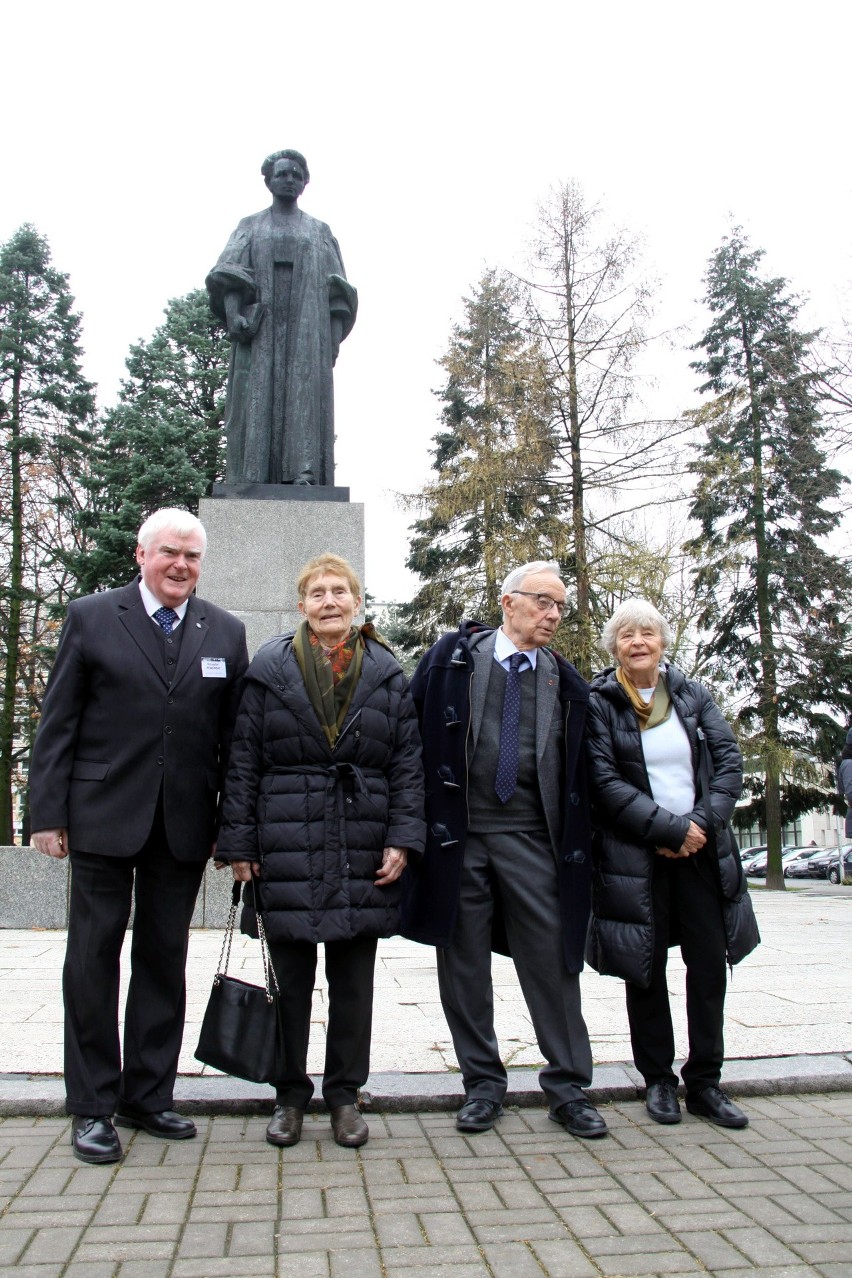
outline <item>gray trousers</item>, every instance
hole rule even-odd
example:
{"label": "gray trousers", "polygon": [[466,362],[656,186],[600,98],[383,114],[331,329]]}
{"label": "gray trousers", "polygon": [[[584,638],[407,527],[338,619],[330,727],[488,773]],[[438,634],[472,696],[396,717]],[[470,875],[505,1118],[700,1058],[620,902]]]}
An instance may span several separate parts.
{"label": "gray trousers", "polygon": [[495,894],[499,893],[511,953],[541,1053],[547,1061],[538,1078],[552,1109],[580,1097],[592,1079],[592,1059],[588,1033],[581,1010],[579,977],[566,972],[562,951],[556,868],[552,851],[546,841],[527,834],[515,832],[467,835],[458,915],[451,946],[437,951],[437,967],[441,999],[468,1096],[501,1102],[507,1090],[507,1072],[502,1062],[495,1033],[491,956],[491,931]]}

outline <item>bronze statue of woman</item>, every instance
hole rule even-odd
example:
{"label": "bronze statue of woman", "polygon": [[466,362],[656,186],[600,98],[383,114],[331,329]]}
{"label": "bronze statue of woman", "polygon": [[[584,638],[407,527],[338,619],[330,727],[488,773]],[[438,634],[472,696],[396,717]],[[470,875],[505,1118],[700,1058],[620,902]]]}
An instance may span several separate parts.
{"label": "bronze statue of woman", "polygon": [[274,200],[269,208],[241,220],[206,281],[212,309],[225,322],[232,345],[225,423],[227,443],[226,482],[288,483],[330,486],[334,483],[333,368],[341,342],[353,328],[357,311],[357,291],[347,282],[338,245],[327,225],[300,210],[297,202],[309,180],[308,164],[297,150],[277,150],[264,161],[261,172]]}

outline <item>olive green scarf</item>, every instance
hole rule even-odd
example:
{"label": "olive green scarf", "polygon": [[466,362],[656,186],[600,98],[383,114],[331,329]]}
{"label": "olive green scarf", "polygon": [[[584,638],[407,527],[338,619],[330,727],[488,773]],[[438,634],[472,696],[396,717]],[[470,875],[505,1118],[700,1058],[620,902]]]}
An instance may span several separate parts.
{"label": "olive green scarf", "polygon": [[615,672],[616,678],[629,700],[639,720],[640,731],[646,731],[668,720],[672,709],[670,697],[664,676],[659,676],[654,693],[650,701],[646,703],[639,691],[627,675],[622,666],[618,666]]}
{"label": "olive green scarf", "polygon": [[311,705],[331,749],[335,747],[339,733],[347,713],[361,673],[364,649],[364,639],[358,628],[353,626],[345,640],[334,649],[351,649],[351,658],[342,674],[335,683],[334,666],[320,643],[311,643],[309,626],[306,620],[301,622],[294,636],[293,647]]}

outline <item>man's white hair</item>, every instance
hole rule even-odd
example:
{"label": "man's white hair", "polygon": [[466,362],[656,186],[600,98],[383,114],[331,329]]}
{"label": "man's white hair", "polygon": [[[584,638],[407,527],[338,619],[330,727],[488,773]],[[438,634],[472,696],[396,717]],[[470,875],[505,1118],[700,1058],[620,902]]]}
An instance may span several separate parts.
{"label": "man's white hair", "polygon": [[207,539],[205,530],[200,520],[190,512],[177,508],[163,508],[152,513],[142,524],[137,535],[137,543],[146,551],[150,550],[155,539],[166,530],[170,530],[182,537],[195,533],[200,535],[202,543],[202,558],[206,551]]}
{"label": "man's white hair", "polygon": [[557,561],[533,561],[513,569],[506,577],[501,587],[500,598],[515,591],[520,589],[525,578],[532,574],[545,571],[551,572],[559,578],[560,574],[560,568]]}
{"label": "man's white hair", "polygon": [[664,654],[673,644],[673,633],[669,624],[656,608],[649,601],[641,599],[631,599],[623,602],[615,611],[601,632],[601,646],[616,660],[617,639],[621,630],[628,628],[652,628],[658,632],[662,640]]}

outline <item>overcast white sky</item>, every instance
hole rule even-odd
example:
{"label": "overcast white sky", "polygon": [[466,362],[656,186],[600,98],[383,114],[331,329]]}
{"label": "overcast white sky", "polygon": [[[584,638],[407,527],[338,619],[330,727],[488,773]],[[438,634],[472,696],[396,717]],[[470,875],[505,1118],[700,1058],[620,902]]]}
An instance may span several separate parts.
{"label": "overcast white sky", "polygon": [[[849,66],[851,8],[837,0],[716,0],[712,3],[575,3],[571,0],[438,0],[427,6],[366,0],[290,3],[159,0],[139,5],[28,1],[0,23],[4,52],[0,239],[28,220],[49,238],[57,268],[67,272],[83,318],[86,368],[106,406],[116,393],[130,342],[153,333],[168,299],[200,286],[238,219],[270,202],[258,170],[266,153],[290,145],[305,152],[313,175],[301,206],[333,227],[360,298],[359,321],[341,351],[336,373],[337,481],[367,506],[367,587],[379,598],[407,597],[413,581],[404,570],[409,517],[395,509],[394,492],[416,488],[427,476],[429,442],[437,426],[437,366],[462,300],[485,266],[518,264],[538,203],[553,183],[575,178],[612,218],[647,237],[647,265],[660,276],[662,322],[701,328],[701,274],[734,217],[767,252],[767,266],[813,298],[808,320],[831,323],[852,277]],[[663,365],[659,412],[686,407],[693,381],[685,354]]]}

